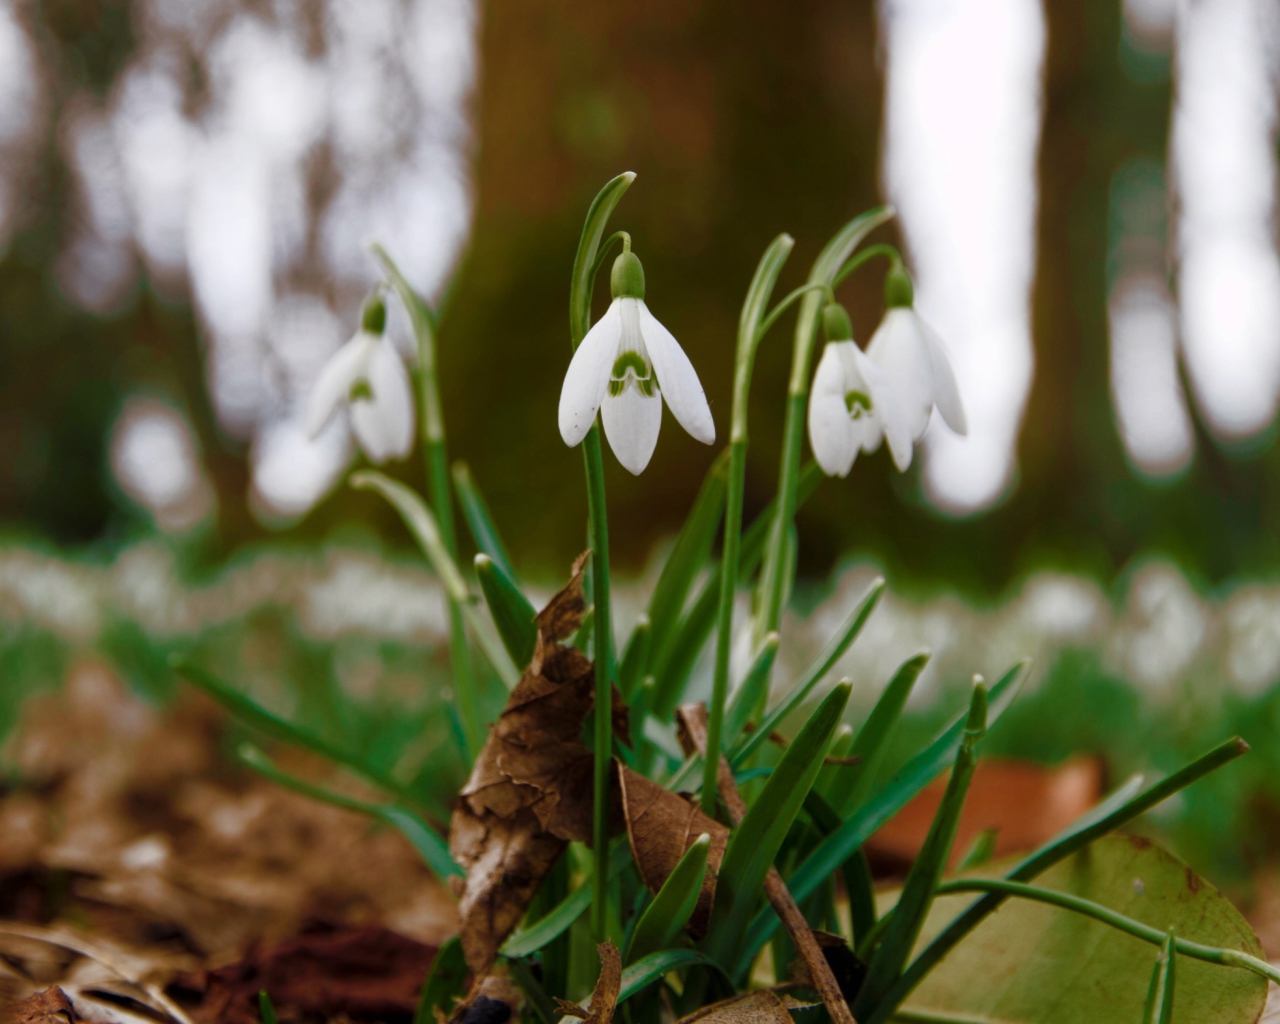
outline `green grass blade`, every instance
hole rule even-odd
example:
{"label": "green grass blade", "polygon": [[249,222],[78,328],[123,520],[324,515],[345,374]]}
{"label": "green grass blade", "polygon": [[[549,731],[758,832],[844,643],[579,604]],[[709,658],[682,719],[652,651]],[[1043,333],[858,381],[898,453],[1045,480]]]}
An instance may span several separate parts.
{"label": "green grass blade", "polygon": [[735,766],[743,761],[805,700],[816,685],[827,675],[857,637],[883,594],[886,582],[880,577],[872,585],[841,630],[832,638],[827,647],[801,677],[801,681],[766,715],[758,728],[741,739],[729,758]]}
{"label": "green grass blade", "polygon": [[[1135,793],[1132,780],[1111,797],[1022,861],[1004,877],[1013,881],[1027,881],[1101,836],[1121,827],[1188,786],[1247,752],[1248,744],[1236,737],[1221,744],[1184,768],[1145,790]],[[900,1004],[925,975],[974,927],[1001,904],[1006,897],[998,893],[991,893],[978,900],[942,931],[910,965],[887,998]]]}
{"label": "green grass blade", "polygon": [[436,1024],[438,1014],[447,1019],[452,1012],[455,1001],[464,995],[469,971],[459,936],[454,936],[447,940],[437,951],[430,974],[425,982],[419,1003],[414,1015],[413,1024]]}
{"label": "green grass blade", "polygon": [[502,643],[516,666],[528,665],[533,656],[537,633],[535,621],[536,610],[500,564],[484,553],[475,555],[475,568],[479,584]]}
{"label": "green grass blade", "polygon": [[873,877],[865,850],[860,849],[842,865],[841,870],[849,903],[852,929],[851,943],[856,949],[874,929],[877,923],[877,915]]}
{"label": "green grass blade", "polygon": [[716,457],[708,471],[693,505],[655,586],[648,604],[647,612],[651,627],[651,644],[655,657],[661,660],[672,641],[694,581],[709,561],[711,549],[722,520],[727,486],[729,452],[726,448]]}
{"label": "green grass blade", "polygon": [[[590,906],[592,894],[592,881],[588,878],[539,920],[511,936],[500,950],[503,955],[510,958],[526,957],[536,952],[561,935],[574,924]],[[609,859],[609,878],[616,878],[630,861],[630,849],[624,838],[611,844]]]}
{"label": "green grass blade", "polygon": [[755,658],[742,682],[733,695],[726,711],[724,743],[732,744],[745,727],[755,709],[761,706],[767,696],[770,676],[780,646],[780,636],[776,633],[768,633],[756,653]]}
{"label": "green grass blade", "polygon": [[353,488],[375,490],[395,508],[417,541],[444,586],[447,596],[457,605],[486,657],[508,690],[513,688],[521,675],[492,628],[479,613],[462,574],[444,545],[435,517],[418,494],[406,486],[375,470],[363,470],[351,475],[349,482]]}
{"label": "green grass blade", "polygon": [[789,746],[739,826],[731,833],[718,874],[716,902],[711,929],[704,948],[721,964],[734,964],[742,941],[744,929],[760,899],[764,880],[822,765],[823,758],[848,701],[851,686],[842,682],[821,702]]}
{"label": "green grass blade", "polygon": [[529,964],[521,960],[510,960],[507,964],[511,976],[523,993],[527,1007],[532,1009],[538,1024],[557,1024],[561,1019],[561,1015],[544,988],[541,981]]}
{"label": "green grass blade", "polygon": [[[871,798],[844,820],[840,828],[825,838],[798,867],[788,880],[788,887],[797,901],[805,899],[859,849],[866,840],[953,762],[962,741],[967,713],[956,721],[926,748],[910,760]],[[988,725],[994,723],[1013,700],[1028,663],[1021,662],[1012,668],[989,690]],[[761,913],[752,921],[743,949],[752,955],[765,945],[779,923],[773,913]]]}
{"label": "green grass blade", "polygon": [[1176,968],[1176,954],[1174,934],[1172,928],[1168,934],[1165,944],[1154,968],[1143,1017],[1144,1024],[1171,1024],[1173,1012]]}
{"label": "green grass blade", "polygon": [[990,861],[994,855],[999,834],[999,830],[995,828],[986,828],[975,839],[968,850],[958,864],[956,870],[961,872],[982,866]]}
{"label": "green grass blade", "polygon": [[266,990],[260,990],[258,994],[258,998],[260,1017],[262,1024],[278,1024],[278,1019],[272,1002]]}
{"label": "green grass blade", "polygon": [[903,971],[925,921],[951,853],[964,801],[977,761],[976,747],[987,729],[987,690],[979,681],[974,687],[969,712],[948,784],[926,838],[911,867],[883,938],[868,964],[867,974],[851,1009],[856,1019],[863,1019],[873,1010],[882,1011],[884,997]]}
{"label": "green grass blade", "polygon": [[487,504],[466,462],[454,461],[452,468],[452,475],[460,506],[476,547],[494,561],[509,579],[518,585],[518,578],[508,553],[502,541]]}
{"label": "green grass blade", "polygon": [[647,615],[641,614],[638,619],[626,646],[619,668],[619,689],[625,699],[629,700],[643,682],[651,651],[651,625]]}
{"label": "green grass blade", "polygon": [[835,805],[842,818],[848,816],[865,801],[881,769],[892,738],[914,684],[928,662],[930,655],[922,653],[906,661],[898,670],[880,697],[857,736],[851,754],[861,759],[859,763],[849,768],[845,781],[847,787]]}
{"label": "green grass blade", "polygon": [[618,1004],[637,994],[654,981],[673,971],[694,966],[705,966],[723,976],[721,968],[706,954],[690,949],[662,949],[638,960],[623,970]]}
{"label": "green grass blade", "polygon": [[463,874],[461,868],[453,861],[446,840],[413,811],[395,804],[375,804],[334,793],[295,777],[281,770],[260,750],[248,743],[242,743],[237,751],[239,759],[269,780],[316,800],[377,819],[399,830],[411,844],[435,874],[441,879]]}
{"label": "green grass blade", "polygon": [[710,836],[704,832],[685,852],[639,920],[633,933],[625,958],[626,962],[640,960],[652,953],[674,946],[695,909],[702,888],[710,845]]}

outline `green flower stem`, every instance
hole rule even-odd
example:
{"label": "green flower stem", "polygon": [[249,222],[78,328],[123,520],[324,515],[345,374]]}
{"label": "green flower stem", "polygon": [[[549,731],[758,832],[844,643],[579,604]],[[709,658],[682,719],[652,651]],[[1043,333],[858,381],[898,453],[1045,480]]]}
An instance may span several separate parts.
{"label": "green flower stem", "polygon": [[[747,293],[739,323],[735,363],[734,392],[731,417],[729,473],[725,509],[722,567],[717,607],[716,646],[712,696],[708,710],[707,745],[701,794],[701,808],[707,816],[714,817],[718,792],[717,777],[727,697],[733,606],[738,581],[746,466],[748,401],[755,354],[765,331],[761,321],[779,274],[794,245],[794,240],[784,233],[775,239],[762,257]],[[798,292],[783,303],[799,298]]]}
{"label": "green flower stem", "polygon": [[[594,722],[592,929],[596,942],[605,942],[608,936],[610,771],[613,666],[608,537],[602,454],[597,421],[582,442],[587,488],[594,596],[595,678]],[[595,278],[601,264],[598,256],[608,218],[636,175],[627,171],[608,182],[596,196],[588,211],[572,271],[570,295],[570,338],[575,352],[589,331],[591,302]]]}
{"label": "green flower stem", "polygon": [[[451,558],[457,562],[457,541],[443,417],[438,382],[435,338],[438,325],[435,315],[425,300],[414,290],[382,247],[375,243],[370,249],[383,266],[410,317],[418,348],[418,376],[421,413],[421,433],[430,504],[435,514],[442,541]],[[450,638],[450,661],[455,683],[454,689],[465,746],[462,754],[469,764],[483,745],[483,731],[477,704],[476,679],[461,609],[451,597],[448,602]]]}
{"label": "green flower stem", "polygon": [[[972,892],[989,892],[1041,902],[1090,917],[1158,947],[1163,947],[1168,939],[1168,933],[1126,916],[1100,904],[1072,894],[1005,879],[961,879],[943,883],[937,888],[938,895]],[[1217,948],[1175,937],[1173,942],[1177,952],[1188,957],[1219,965],[1243,968],[1280,984],[1280,970],[1267,962],[1242,951]]]}
{"label": "green flower stem", "polygon": [[874,258],[882,256],[888,258],[892,266],[902,266],[903,262],[901,254],[897,248],[887,243],[881,243],[867,247],[847,260],[835,277],[832,283],[832,288],[837,287],[857,269]]}
{"label": "green flower stem", "polygon": [[[754,624],[754,640],[757,646],[766,634],[778,630],[787,585],[786,554],[787,538],[795,513],[800,461],[812,361],[825,296],[815,287],[802,300],[795,331],[775,516],[758,586],[758,615]],[[893,216],[892,208],[885,207],[870,211],[850,221],[831,239],[815,261],[809,276],[808,285],[832,287],[841,269],[865,236]]]}

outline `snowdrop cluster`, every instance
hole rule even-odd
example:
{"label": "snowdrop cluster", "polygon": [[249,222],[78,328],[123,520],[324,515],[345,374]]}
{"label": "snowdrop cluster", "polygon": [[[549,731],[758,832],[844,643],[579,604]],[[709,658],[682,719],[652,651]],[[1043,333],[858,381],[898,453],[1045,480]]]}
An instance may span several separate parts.
{"label": "snowdrop cluster", "polygon": [[827,341],[815,375],[808,411],[809,438],[815,459],[827,475],[844,477],[850,472],[859,451],[872,452],[885,440],[898,471],[905,471],[911,463],[913,446],[925,434],[935,407],[948,426],[961,436],[967,433],[967,421],[953,372],[941,339],[914,309],[910,279],[900,267],[893,268],[886,281],[886,313],[864,353],[853,340],[850,319],[840,304],[832,303],[824,309],[823,324]]}

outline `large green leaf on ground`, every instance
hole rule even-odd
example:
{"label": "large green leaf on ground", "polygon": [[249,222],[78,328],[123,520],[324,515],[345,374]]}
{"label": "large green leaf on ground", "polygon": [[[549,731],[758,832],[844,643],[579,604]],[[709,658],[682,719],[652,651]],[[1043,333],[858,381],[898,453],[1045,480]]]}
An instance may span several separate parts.
{"label": "large green leaf on ground", "polygon": [[[907,999],[904,1010],[1018,1024],[1127,1024],[1142,1020],[1153,970],[1160,948],[1085,916],[1046,904],[1011,898],[954,948]],[[1143,838],[1109,835],[1037,876],[1035,885],[1075,894],[1165,931],[1173,927],[1178,938],[1261,956],[1261,945],[1243,917],[1221,893],[1174,856]],[[1249,971],[1179,956],[1173,1024],[1251,1024],[1259,1018],[1266,998],[1267,981]],[[970,894],[938,897],[916,946],[917,953],[974,899]],[[992,878],[990,869],[972,873]]]}

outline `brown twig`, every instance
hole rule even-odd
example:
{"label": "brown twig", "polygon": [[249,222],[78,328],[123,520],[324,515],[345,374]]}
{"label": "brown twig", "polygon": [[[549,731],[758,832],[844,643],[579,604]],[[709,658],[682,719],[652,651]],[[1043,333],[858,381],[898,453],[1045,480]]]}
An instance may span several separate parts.
{"label": "brown twig", "polygon": [[[765,894],[794,943],[834,1024],[856,1024],[835,977],[812,931],[777,870],[771,867],[764,882]],[[705,758],[707,737],[707,710],[704,704],[685,704],[677,710],[681,742],[687,757],[696,752]],[[747,810],[727,760],[722,756],[719,762],[717,776],[718,789],[734,827],[739,826]]]}

